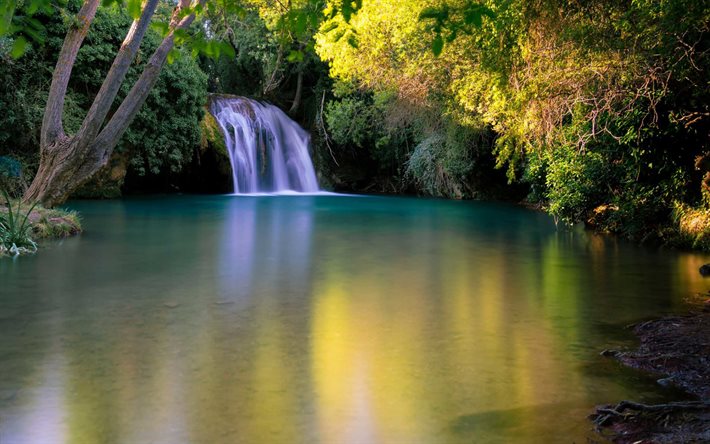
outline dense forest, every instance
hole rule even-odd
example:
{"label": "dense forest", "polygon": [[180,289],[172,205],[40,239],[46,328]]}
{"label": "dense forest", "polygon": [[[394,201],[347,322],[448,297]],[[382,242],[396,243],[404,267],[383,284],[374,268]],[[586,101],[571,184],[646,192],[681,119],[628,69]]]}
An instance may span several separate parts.
{"label": "dense forest", "polygon": [[[428,0],[332,1],[298,0],[279,2],[214,2],[218,7],[203,9],[172,51],[146,101],[111,156],[108,166],[74,194],[86,197],[114,197],[123,194],[175,191],[194,192],[229,192],[229,177],[218,131],[206,112],[210,93],[242,95],[274,103],[286,111],[312,134],[312,151],[321,186],[338,191],[417,194],[459,199],[481,198],[521,201],[544,208],[563,224],[582,223],[640,241],[710,249],[710,37],[710,6],[701,0],[564,2],[553,0],[432,1]],[[0,178],[13,194],[22,194],[39,166],[40,129],[50,84],[62,43],[81,4],[79,0],[46,3],[21,0],[2,11],[7,23],[0,38]],[[69,134],[79,130],[135,14],[135,1],[100,6],[75,62],[64,105],[63,124]],[[137,78],[164,32],[158,21],[148,31],[113,105],[112,114]],[[170,16],[171,2],[161,2],[155,15]]]}

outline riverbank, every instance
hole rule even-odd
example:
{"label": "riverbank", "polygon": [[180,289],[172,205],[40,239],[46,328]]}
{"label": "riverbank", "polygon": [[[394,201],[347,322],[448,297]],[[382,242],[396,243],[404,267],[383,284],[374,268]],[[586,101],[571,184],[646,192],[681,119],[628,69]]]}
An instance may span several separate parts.
{"label": "riverbank", "polygon": [[[33,242],[38,242],[53,239],[59,239],[71,236],[76,235],[82,232],[80,217],[77,212],[58,208],[49,209],[37,206],[32,209],[28,217],[28,222],[31,226],[29,236]],[[21,220],[27,215],[30,210],[30,206],[24,205],[20,206],[18,215],[17,202],[11,202],[14,218]],[[10,255],[11,245],[3,245],[0,241],[0,256],[6,255]],[[0,218],[7,216],[9,211],[7,205],[0,205]]]}
{"label": "riverbank", "polygon": [[615,443],[673,443],[710,442],[710,300],[707,294],[698,297],[696,310],[687,315],[666,317],[637,324],[633,328],[640,341],[639,347],[632,351],[603,351],[603,355],[613,357],[625,365],[662,377],[657,381],[663,385],[672,385],[682,389],[690,395],[691,400],[685,399],[658,405],[645,405],[630,401],[622,401],[616,405],[597,406],[596,412],[590,416],[601,435]]}

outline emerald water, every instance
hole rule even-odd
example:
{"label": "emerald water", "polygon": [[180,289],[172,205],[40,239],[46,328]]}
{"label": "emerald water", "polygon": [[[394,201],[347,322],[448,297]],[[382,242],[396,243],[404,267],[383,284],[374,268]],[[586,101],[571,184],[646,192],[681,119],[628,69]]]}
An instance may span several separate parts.
{"label": "emerald water", "polygon": [[642,319],[685,309],[683,298],[708,290],[697,271],[709,256],[644,248],[578,231],[559,231],[546,215],[502,204],[393,198],[321,196],[294,197],[189,196],[71,203],[83,215],[84,235],[47,245],[35,256],[0,260],[0,444],[48,443],[519,443],[585,442],[592,426],[585,419],[595,404],[630,398],[650,402],[669,396],[653,380],[598,356],[601,349],[634,345],[625,325]]}

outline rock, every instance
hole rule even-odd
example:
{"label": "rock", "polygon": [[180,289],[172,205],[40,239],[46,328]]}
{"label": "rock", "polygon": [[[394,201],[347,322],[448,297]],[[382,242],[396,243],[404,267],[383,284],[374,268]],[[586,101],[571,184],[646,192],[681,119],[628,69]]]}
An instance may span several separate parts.
{"label": "rock", "polygon": [[657,383],[665,387],[667,387],[674,384],[674,379],[672,376],[670,377],[659,379],[658,378]]}
{"label": "rock", "polygon": [[700,274],[705,277],[710,276],[710,264],[704,264],[706,265],[702,265],[699,269]]}

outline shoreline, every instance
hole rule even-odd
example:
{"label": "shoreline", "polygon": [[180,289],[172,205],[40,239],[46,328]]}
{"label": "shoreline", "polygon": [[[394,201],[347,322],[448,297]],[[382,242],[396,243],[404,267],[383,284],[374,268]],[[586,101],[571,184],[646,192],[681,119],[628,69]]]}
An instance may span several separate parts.
{"label": "shoreline", "polygon": [[647,405],[628,400],[623,400],[614,405],[597,406],[595,412],[589,416],[598,434],[610,442],[624,444],[640,443],[647,444],[657,443],[710,442],[710,294],[704,294],[699,301],[690,301],[694,306],[688,314],[666,316],[631,326],[640,343],[637,348],[630,350],[605,350],[601,354],[615,359],[622,364],[658,377],[658,384],[677,387],[688,395],[685,399],[679,399],[663,404]]}
{"label": "shoreline", "polygon": [[[36,206],[29,212],[31,207],[23,204],[19,208],[19,213],[14,215],[21,220],[27,217],[27,221],[30,225],[29,230],[29,236],[32,241],[38,243],[48,240],[55,240],[78,235],[82,233],[81,219],[78,212],[59,208],[47,209],[40,206]],[[36,247],[34,251],[24,251],[21,249],[13,253],[10,246],[0,242],[0,257],[9,256],[15,256],[19,254],[29,254],[36,253]],[[4,205],[0,204],[0,217],[8,214],[8,207]],[[13,210],[17,212],[17,206],[15,202],[12,202]]]}

